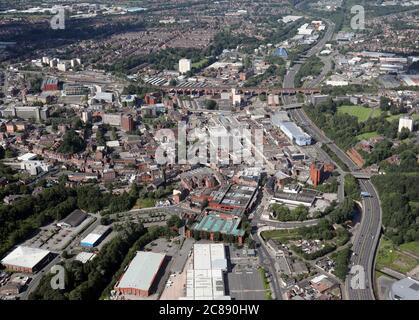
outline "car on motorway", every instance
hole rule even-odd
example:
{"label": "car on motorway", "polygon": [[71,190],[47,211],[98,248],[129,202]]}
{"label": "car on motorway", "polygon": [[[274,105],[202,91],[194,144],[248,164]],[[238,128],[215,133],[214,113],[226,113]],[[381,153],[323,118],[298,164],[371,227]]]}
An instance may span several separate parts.
{"label": "car on motorway", "polygon": [[372,197],[370,193],[366,192],[362,191],[364,192],[361,192],[361,197],[366,198]]}

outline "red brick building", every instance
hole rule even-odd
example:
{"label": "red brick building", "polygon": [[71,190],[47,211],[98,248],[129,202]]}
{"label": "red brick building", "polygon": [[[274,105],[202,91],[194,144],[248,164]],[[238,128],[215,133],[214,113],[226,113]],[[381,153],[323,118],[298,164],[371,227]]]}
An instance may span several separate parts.
{"label": "red brick building", "polygon": [[310,164],[310,178],[314,186],[318,186],[327,176],[329,172],[330,174],[334,169],[334,165],[330,163],[325,164],[323,163],[318,163],[314,162]]}
{"label": "red brick building", "polygon": [[51,260],[52,256],[51,252],[41,249],[22,246],[19,246],[7,255],[1,262],[3,266],[7,269],[13,271],[27,273],[33,273],[39,270]]}
{"label": "red brick building", "polygon": [[158,284],[158,280],[163,272],[165,260],[165,255],[158,253],[139,251],[121,278],[116,284],[115,289],[118,293],[126,295],[131,295],[143,297],[148,297],[153,293]]}
{"label": "red brick building", "polygon": [[58,79],[52,78],[48,78],[43,81],[41,89],[43,90],[41,91],[57,91],[58,89],[58,83],[59,85]]}
{"label": "red brick building", "polygon": [[121,126],[122,130],[126,132],[130,132],[134,131],[134,120],[132,115],[122,115],[121,120]]}
{"label": "red brick building", "polygon": [[151,94],[146,94],[144,100],[145,104],[149,105],[153,105],[158,103],[159,102],[160,96],[156,93],[149,93]]}

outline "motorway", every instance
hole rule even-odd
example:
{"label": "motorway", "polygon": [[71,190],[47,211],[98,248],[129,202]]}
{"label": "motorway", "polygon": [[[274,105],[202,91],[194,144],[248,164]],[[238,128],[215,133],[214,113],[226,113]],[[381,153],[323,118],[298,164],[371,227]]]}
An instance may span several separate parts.
{"label": "motorway", "polygon": [[347,278],[345,285],[350,300],[374,300],[373,284],[374,278],[374,260],[380,234],[381,230],[381,208],[377,193],[371,182],[367,180],[359,180],[360,182],[361,190],[369,193],[373,197],[364,198],[363,203],[363,210],[361,224],[354,240],[352,250],[354,254],[351,258],[351,264],[354,265],[362,266],[365,273],[365,288],[357,288],[352,286],[351,281],[356,279],[357,275],[350,274]]}
{"label": "motorway", "polygon": [[[330,21],[326,20],[328,27],[326,32],[322,39],[315,45],[307,51],[304,55],[308,58],[320,52],[326,43],[331,40],[335,29],[335,24]],[[296,64],[290,69],[284,78],[283,84],[283,88],[291,88],[295,86],[294,82],[295,76],[298,72],[301,67],[301,64]],[[293,97],[287,96],[283,96],[284,104],[291,104]],[[314,84],[318,84],[321,80],[320,76],[314,80],[318,82],[310,84],[316,85]],[[322,72],[325,76],[329,70],[324,71],[326,72]],[[324,66],[330,66],[327,62]]]}
{"label": "motorway", "polygon": [[[275,268],[275,262],[274,260],[268,251],[265,244],[258,231],[258,228],[265,226],[277,228],[281,229],[301,227],[303,225],[308,226],[317,224],[317,220],[313,220],[302,222],[272,222],[261,220],[261,216],[266,204],[267,199],[264,195],[262,199],[262,203],[258,205],[251,223],[252,227],[252,236],[256,244],[261,263],[264,268],[269,271],[272,286],[274,293],[276,299],[280,300],[283,298],[281,289],[278,282],[277,274]],[[326,42],[330,41],[334,31],[334,25],[330,23],[328,28],[324,37],[314,46],[307,52],[307,56],[310,56],[320,51]],[[294,87],[294,81],[295,75],[298,71],[301,65],[294,65],[288,72],[284,78],[283,88],[290,88]],[[284,104],[292,104],[294,97],[283,95]]]}
{"label": "motorway", "polygon": [[[374,300],[373,283],[374,263],[374,259],[381,231],[381,208],[378,194],[373,185],[369,180],[358,180],[362,191],[368,192],[371,196],[370,198],[364,198],[362,205],[363,209],[362,217],[358,232],[355,236],[352,250],[354,254],[351,259],[351,264],[362,266],[365,271],[366,281],[366,289],[354,289],[349,285],[353,275],[349,275],[346,282],[346,289],[350,300]],[[341,161],[347,165],[351,172],[355,172],[360,169],[338,146],[327,138],[324,134],[308,117],[301,108],[290,111],[296,121],[305,124],[305,128],[309,134],[318,141],[325,142]]]}
{"label": "motorway", "polygon": [[[351,265],[357,265],[361,266],[365,272],[365,289],[360,289],[352,288],[351,281],[355,275],[348,275],[345,285],[347,296],[350,300],[375,300],[373,289],[374,260],[381,231],[381,208],[378,194],[373,185],[369,180],[358,180],[362,191],[368,192],[371,196],[370,198],[364,198],[362,204],[363,211],[361,220],[358,231],[354,237],[352,250]],[[294,109],[290,111],[291,116],[318,142],[326,143],[331,150],[344,163],[345,163],[351,172],[356,172],[361,169],[333,142],[312,122],[302,109]],[[328,28],[324,37],[321,41],[307,52],[306,57],[309,57],[319,52],[326,42],[330,41],[334,32],[335,25],[327,20]],[[295,75],[300,68],[300,65],[296,65],[285,75],[283,86],[288,87],[293,86]],[[328,70],[323,70],[320,77],[318,77],[309,85],[318,85]],[[283,100],[284,104],[291,104],[295,98],[290,96],[283,96]],[[330,64],[326,63],[324,68],[329,69]]]}

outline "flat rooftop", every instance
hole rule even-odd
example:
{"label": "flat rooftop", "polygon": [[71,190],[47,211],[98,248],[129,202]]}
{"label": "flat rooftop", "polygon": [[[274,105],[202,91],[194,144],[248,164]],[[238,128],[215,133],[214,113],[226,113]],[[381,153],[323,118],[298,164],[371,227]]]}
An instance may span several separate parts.
{"label": "flat rooftop", "polygon": [[252,199],[257,189],[256,187],[247,186],[241,185],[230,185],[227,189],[223,188],[213,193],[214,200],[221,204],[235,206],[244,209],[248,207],[249,203]]}
{"label": "flat rooftop", "polygon": [[35,159],[36,159],[37,155],[33,153],[26,153],[18,157],[18,160],[21,161],[29,161]]}
{"label": "flat rooftop", "polygon": [[225,288],[223,272],[227,270],[227,262],[224,244],[216,244],[212,243],[208,244],[194,244],[193,251],[193,270],[187,270],[186,291],[186,297],[180,298],[183,300],[231,300],[230,296],[225,296]]}
{"label": "flat rooftop", "polygon": [[164,260],[165,256],[164,254],[149,252],[139,251],[135,257],[131,262],[128,268],[122,277],[117,286],[119,288],[130,288],[143,290],[148,291],[150,288]]}
{"label": "flat rooftop", "polygon": [[224,244],[220,243],[221,244],[195,244],[193,249],[194,259],[194,270],[206,270],[210,269],[215,270],[227,270],[227,262],[225,252]]}
{"label": "flat rooftop", "polygon": [[276,192],[274,196],[274,199],[293,201],[296,201],[309,204],[313,203],[316,197],[315,195],[310,194],[294,193]]}
{"label": "flat rooftop", "polygon": [[419,300],[419,281],[415,279],[408,277],[398,281],[394,282],[391,288],[391,294],[393,299],[398,300]]}
{"label": "flat rooftop", "polygon": [[40,262],[48,255],[50,254],[50,251],[44,250],[42,249],[23,246],[20,246],[15,249],[2,260],[2,264],[6,265],[10,265],[17,266],[25,268],[33,268]]}

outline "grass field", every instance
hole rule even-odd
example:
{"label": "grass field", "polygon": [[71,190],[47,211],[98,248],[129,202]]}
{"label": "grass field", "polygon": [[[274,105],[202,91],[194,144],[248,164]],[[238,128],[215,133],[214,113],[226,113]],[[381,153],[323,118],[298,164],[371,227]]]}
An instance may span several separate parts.
{"label": "grass field", "polygon": [[[391,122],[395,120],[397,120],[401,117],[405,115],[406,114],[399,114],[397,115],[390,115],[387,117],[386,118],[387,121]],[[412,117],[415,121],[418,121],[419,119],[419,114],[413,114]]]}
{"label": "grass field", "polygon": [[265,231],[261,232],[262,237],[267,241],[270,239],[277,240],[281,242],[281,243],[285,243],[289,241],[290,240],[302,238],[301,237],[296,229],[285,229],[283,230],[275,230]]}
{"label": "grass field", "polygon": [[386,118],[387,121],[391,122],[399,119],[402,115],[400,114],[398,115],[391,115],[387,117]]}
{"label": "grass field", "polygon": [[156,200],[154,199],[146,198],[144,199],[138,199],[134,207],[134,209],[138,209],[154,207],[156,203]]}
{"label": "grass field", "polygon": [[375,137],[379,135],[376,131],[372,131],[374,132],[370,132],[364,133],[362,134],[357,136],[358,141],[359,140],[368,139]]}
{"label": "grass field", "polygon": [[265,269],[261,267],[258,268],[260,269],[258,269],[262,279],[264,285],[265,291],[265,299],[268,300],[272,300],[272,294],[269,283],[267,277],[266,279]]}
{"label": "grass field", "polygon": [[205,58],[195,63],[192,63],[192,68],[200,69],[203,66],[208,63],[208,59]]}
{"label": "grass field", "polygon": [[391,269],[402,273],[406,273],[410,271],[414,268],[419,264],[419,259],[415,259],[400,252],[396,250],[396,247],[392,244],[390,240],[382,239],[379,248],[377,258],[376,269],[381,269],[386,267]]}
{"label": "grass field", "polygon": [[380,109],[373,109],[372,113],[371,113],[370,117],[375,118],[380,116],[382,112]]}
{"label": "grass field", "polygon": [[419,256],[419,241],[415,241],[413,242],[405,243],[399,246],[399,247],[402,251],[406,251],[418,256]]}
{"label": "grass field", "polygon": [[371,117],[377,117],[380,115],[380,111],[365,107],[361,106],[357,106],[343,105],[338,108],[338,113],[343,113],[351,115],[357,117],[359,122],[363,122],[367,120],[370,116],[371,114]]}

